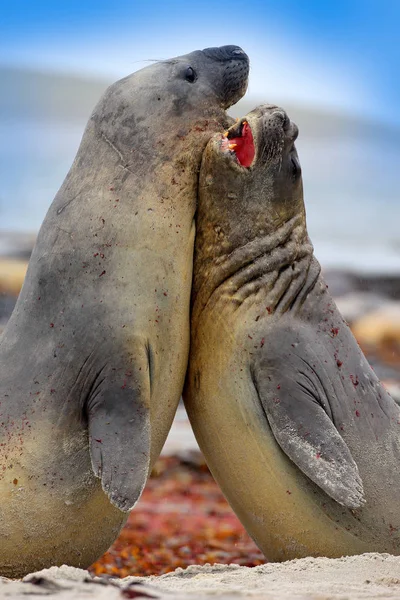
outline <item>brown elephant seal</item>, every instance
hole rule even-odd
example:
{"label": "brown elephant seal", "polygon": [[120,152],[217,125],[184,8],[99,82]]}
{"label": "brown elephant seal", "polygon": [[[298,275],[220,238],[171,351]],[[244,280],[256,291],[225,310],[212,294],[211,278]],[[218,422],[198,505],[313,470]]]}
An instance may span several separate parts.
{"label": "brown elephant seal", "polygon": [[400,554],[400,411],[371,369],[327,289],[307,233],[300,168],[294,144],[298,129],[280,108],[262,105],[230,129],[226,136],[215,135],[206,148],[201,167],[195,252],[190,355],[185,400],[192,426],[212,472],[241,521],[268,559],[278,561],[311,555],[332,557],[374,551]]}
{"label": "brown elephant seal", "polygon": [[211,135],[227,126],[226,108],[237,101],[246,90],[249,67],[248,56],[235,45],[195,52],[152,65],[112,85],[100,101],[90,119],[72,167],[47,214],[36,243],[20,297],[0,341],[0,452],[2,468],[0,482],[0,575],[16,577],[41,568],[65,563],[86,568],[112,544],[128,512],[138,499],[169,430],[183,386],[188,354],[190,298],[198,175],[202,153]]}

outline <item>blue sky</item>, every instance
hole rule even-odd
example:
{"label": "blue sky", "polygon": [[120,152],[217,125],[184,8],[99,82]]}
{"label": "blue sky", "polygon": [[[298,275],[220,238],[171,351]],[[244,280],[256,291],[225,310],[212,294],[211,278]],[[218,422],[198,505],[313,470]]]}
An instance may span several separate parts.
{"label": "blue sky", "polygon": [[399,106],[400,79],[399,75],[400,47],[398,28],[400,21],[400,0],[250,0],[246,2],[218,0],[200,2],[156,0],[148,3],[123,0],[38,1],[3,0],[1,4],[0,35],[0,63],[28,66],[116,78],[144,66],[146,59],[165,58],[212,45],[231,43],[241,45],[250,55],[252,66],[249,93],[258,99],[274,102],[292,101],[337,108],[400,123]]}

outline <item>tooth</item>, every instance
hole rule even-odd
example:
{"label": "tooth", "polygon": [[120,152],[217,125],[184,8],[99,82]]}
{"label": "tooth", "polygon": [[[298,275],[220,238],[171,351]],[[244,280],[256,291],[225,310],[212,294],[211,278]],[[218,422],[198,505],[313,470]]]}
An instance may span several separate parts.
{"label": "tooth", "polygon": [[233,149],[237,147],[237,144],[232,143],[228,145],[229,149]]}
{"label": "tooth", "polygon": [[223,137],[228,137],[229,133],[228,131],[227,131],[223,133]]}

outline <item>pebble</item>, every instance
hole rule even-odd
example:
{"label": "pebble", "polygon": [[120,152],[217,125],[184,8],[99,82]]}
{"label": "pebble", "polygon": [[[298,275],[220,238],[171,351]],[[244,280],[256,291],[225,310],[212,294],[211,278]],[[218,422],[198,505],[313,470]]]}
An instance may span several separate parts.
{"label": "pebble", "polygon": [[377,347],[379,348],[393,346],[393,351],[400,350],[400,302],[390,302],[354,320],[352,326],[352,331],[362,347]]}
{"label": "pebble", "polygon": [[354,291],[340,296],[335,299],[336,304],[340,312],[346,321],[351,324],[356,320],[391,303],[392,302],[385,297],[376,293],[362,292]]}
{"label": "pebble", "polygon": [[396,403],[400,405],[400,382],[397,380],[383,380],[382,382],[393,399]]}
{"label": "pebble", "polygon": [[382,295],[393,300],[400,300],[400,264],[398,273],[389,274],[361,273],[352,272],[335,269],[323,269],[323,275],[331,293],[336,298],[354,292],[368,293]]}
{"label": "pebble", "polygon": [[0,294],[2,294],[16,297],[19,293],[24,280],[28,264],[26,260],[16,259],[8,259],[0,258]]}

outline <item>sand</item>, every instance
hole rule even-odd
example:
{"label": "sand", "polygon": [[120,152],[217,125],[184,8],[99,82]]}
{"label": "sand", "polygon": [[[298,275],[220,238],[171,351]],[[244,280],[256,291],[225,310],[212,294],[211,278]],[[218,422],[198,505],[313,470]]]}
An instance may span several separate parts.
{"label": "sand", "polygon": [[0,580],[0,598],[26,599],[41,596],[70,600],[89,598],[103,599],[140,598],[150,597],[181,600],[190,599],[203,600],[213,598],[239,600],[246,597],[255,600],[338,600],[379,599],[400,599],[400,557],[372,553],[359,556],[338,559],[312,558],[301,559],[279,564],[273,563],[251,568],[234,565],[193,566],[158,577],[130,577],[119,580],[105,580],[91,577],[86,571],[67,566],[50,568],[27,576],[21,581]]}

